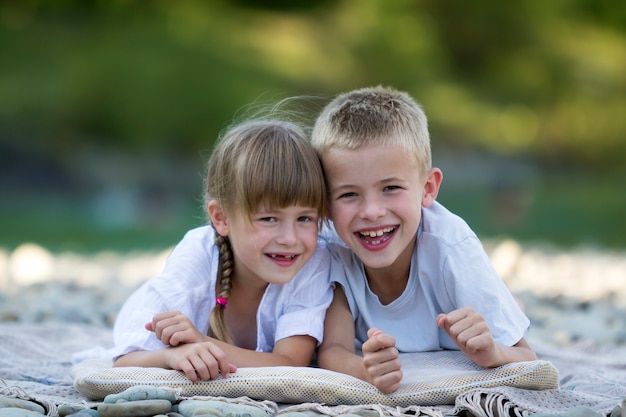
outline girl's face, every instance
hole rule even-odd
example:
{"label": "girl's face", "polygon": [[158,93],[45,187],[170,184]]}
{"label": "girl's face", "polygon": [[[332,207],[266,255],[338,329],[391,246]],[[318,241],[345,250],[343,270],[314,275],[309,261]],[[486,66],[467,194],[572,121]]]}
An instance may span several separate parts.
{"label": "girl's face", "polygon": [[284,208],[269,210],[261,207],[249,217],[241,213],[233,213],[223,217],[223,221],[213,221],[217,231],[222,235],[229,235],[234,257],[235,277],[239,280],[245,282],[251,282],[256,279],[265,283],[284,284],[290,281],[296,274],[312,257],[316,249],[318,234],[318,211],[311,207],[289,206]]}

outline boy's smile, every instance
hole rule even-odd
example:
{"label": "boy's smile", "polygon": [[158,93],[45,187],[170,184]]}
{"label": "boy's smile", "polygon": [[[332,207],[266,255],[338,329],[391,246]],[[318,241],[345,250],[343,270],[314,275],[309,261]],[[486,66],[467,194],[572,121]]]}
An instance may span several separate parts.
{"label": "boy's smile", "polygon": [[[410,264],[410,255],[414,248],[417,229],[420,221],[425,179],[421,178],[416,163],[404,150],[398,147],[380,146],[371,146],[350,150],[332,150],[322,157],[330,192],[330,214],[337,232],[340,237],[362,261],[368,269],[398,267],[407,271]],[[395,265],[400,257],[402,265]]]}
{"label": "boy's smile", "polygon": [[363,244],[369,246],[371,250],[380,250],[384,249],[387,245],[396,229],[395,225],[394,227],[385,227],[373,230],[362,230],[357,232],[359,237],[363,242]]}

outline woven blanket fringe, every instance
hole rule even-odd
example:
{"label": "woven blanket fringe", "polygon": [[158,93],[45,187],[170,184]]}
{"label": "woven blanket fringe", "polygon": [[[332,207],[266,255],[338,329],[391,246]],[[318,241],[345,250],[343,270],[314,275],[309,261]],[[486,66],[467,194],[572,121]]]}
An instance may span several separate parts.
{"label": "woven blanket fringe", "polygon": [[492,392],[486,393],[478,390],[474,390],[457,397],[456,404],[455,414],[462,410],[466,410],[477,417],[499,417],[506,416],[525,417],[529,414],[529,410],[524,409],[512,402],[506,396],[499,393]]}
{"label": "woven blanket fringe", "polygon": [[277,415],[279,412],[279,407],[275,402],[267,400],[255,400],[251,398],[244,396],[239,397],[235,398],[231,398],[219,396],[193,396],[189,397],[181,396],[176,397],[180,400],[206,400],[220,401],[233,404],[238,404],[252,406],[261,409],[269,415]]}
{"label": "woven blanket fringe", "polygon": [[0,383],[4,386],[0,388],[0,395],[6,396],[12,398],[34,402],[40,404],[46,411],[46,415],[51,416],[58,415],[58,405],[53,401],[49,401],[41,398],[37,399],[31,396],[25,391],[21,387],[15,386],[10,386],[4,379],[0,378]]}
{"label": "woven blanket fringe", "polygon": [[436,417],[444,417],[451,414],[452,407],[425,407],[419,406],[399,407],[395,407],[378,404],[350,405],[345,405],[329,406],[317,403],[302,403],[281,408],[279,415],[299,412],[314,411],[320,414],[330,416],[340,416],[344,414],[359,414],[358,411],[374,411],[378,413],[380,417],[385,417],[389,416],[398,417],[417,417],[421,416]]}

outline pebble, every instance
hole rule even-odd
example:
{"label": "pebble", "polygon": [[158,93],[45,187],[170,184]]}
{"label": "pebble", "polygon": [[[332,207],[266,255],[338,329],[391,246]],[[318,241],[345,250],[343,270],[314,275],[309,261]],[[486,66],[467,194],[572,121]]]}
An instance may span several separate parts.
{"label": "pebble", "polygon": [[60,405],[57,411],[60,417],[98,417],[98,413],[96,409],[85,408],[81,406],[64,405]]}
{"label": "pebble", "polygon": [[179,413],[186,417],[196,417],[203,416],[220,417],[224,416],[229,417],[268,417],[267,413],[261,409],[256,407],[240,404],[235,404],[211,400],[184,400],[179,403],[177,408]]}
{"label": "pebble", "polygon": [[99,417],[98,411],[97,410],[89,409],[84,409],[82,410],[81,410],[76,413],[67,415],[66,417]]}
{"label": "pebble", "polygon": [[148,400],[166,400],[173,404],[177,401],[177,399],[174,393],[165,389],[147,385],[140,385],[131,387],[120,393],[107,395],[104,399],[104,403],[119,403],[121,399],[127,401]]}
{"label": "pebble", "polygon": [[37,412],[24,409],[20,408],[10,407],[5,408],[0,408],[0,417],[40,417],[45,414]]}
{"label": "pebble", "polygon": [[160,414],[165,414],[171,411],[172,407],[171,401],[166,400],[157,399],[153,400],[146,400],[128,401],[116,403],[103,403],[97,407],[99,417],[149,417]]}
{"label": "pebble", "polygon": [[39,404],[34,402],[16,398],[5,396],[0,396],[0,409],[9,408],[13,408],[36,412],[41,414],[45,414],[46,410]]}

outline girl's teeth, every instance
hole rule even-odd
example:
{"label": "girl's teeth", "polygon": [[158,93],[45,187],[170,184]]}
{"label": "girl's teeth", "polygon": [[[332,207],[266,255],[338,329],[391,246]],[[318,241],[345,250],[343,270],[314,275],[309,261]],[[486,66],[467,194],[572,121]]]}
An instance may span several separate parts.
{"label": "girl's teeth", "polygon": [[[292,259],[296,256],[294,255],[285,255],[280,257],[288,259]],[[270,257],[275,259],[276,258],[280,255],[272,254],[270,254]]]}

